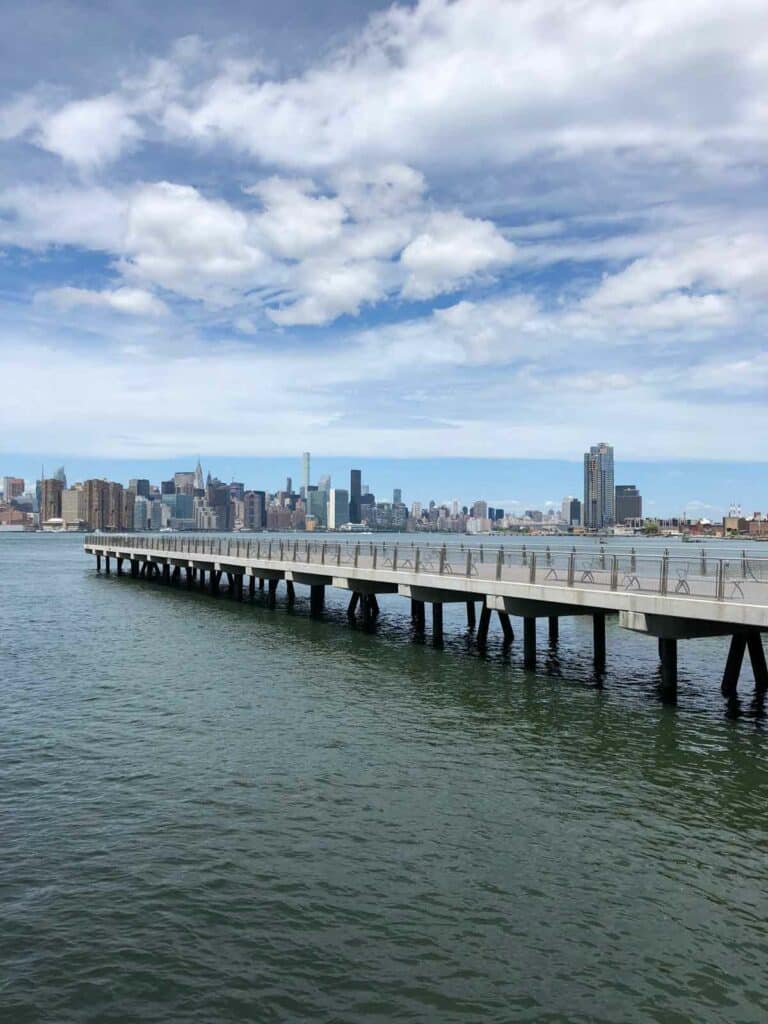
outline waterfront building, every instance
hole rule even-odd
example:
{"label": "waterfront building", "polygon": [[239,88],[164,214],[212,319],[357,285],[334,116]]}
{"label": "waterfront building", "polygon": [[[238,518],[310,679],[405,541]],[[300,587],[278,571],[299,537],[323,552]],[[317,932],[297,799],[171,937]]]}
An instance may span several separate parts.
{"label": "waterfront building", "polygon": [[266,499],[266,493],[262,491],[250,490],[245,492],[243,499],[244,505],[243,522],[245,529],[252,530],[262,530],[267,524]]}
{"label": "waterfront building", "polygon": [[642,519],[642,497],[636,485],[615,485],[615,522],[622,525],[629,519]]}
{"label": "waterfront building", "polygon": [[3,494],[5,502],[9,503],[14,499],[19,497],[24,493],[25,487],[25,482],[23,478],[18,478],[10,476],[6,476],[2,478]]}
{"label": "waterfront building", "polygon": [[62,491],[61,502],[61,516],[64,521],[65,529],[79,529],[84,524],[85,518],[83,494],[83,488],[81,484],[78,484],[73,487]]}
{"label": "waterfront building", "polygon": [[311,488],[307,494],[306,507],[306,515],[312,517],[316,527],[326,526],[329,494],[327,491]]}
{"label": "waterfront building", "polygon": [[328,508],[328,529],[337,530],[343,525],[349,522],[349,492],[345,489],[330,489]]}
{"label": "waterfront building", "polygon": [[39,512],[41,526],[50,520],[62,518],[62,494],[64,487],[62,480],[51,478],[41,480],[41,491]]}
{"label": "waterfront building", "polygon": [[586,529],[602,529],[615,523],[614,451],[612,446],[602,442],[592,447],[584,454],[584,491],[583,524]]}
{"label": "waterfront building", "polygon": [[106,530],[108,520],[109,496],[108,485],[106,481],[101,479],[93,479],[84,481],[83,488],[83,497],[86,526],[90,530]]}
{"label": "waterfront building", "polygon": [[361,499],[362,495],[361,484],[361,470],[357,469],[352,469],[350,473],[349,512],[349,521],[352,523],[361,523]]}

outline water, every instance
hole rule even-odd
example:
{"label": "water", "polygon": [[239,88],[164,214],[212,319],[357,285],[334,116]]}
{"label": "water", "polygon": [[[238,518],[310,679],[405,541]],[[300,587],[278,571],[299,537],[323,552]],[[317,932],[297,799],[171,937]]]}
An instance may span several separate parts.
{"label": "water", "polygon": [[562,620],[558,652],[549,651],[542,633],[539,674],[523,673],[519,643],[506,655],[495,632],[486,657],[473,652],[458,608],[447,609],[445,650],[413,642],[406,601],[386,598],[375,634],[347,625],[341,594],[330,593],[325,621],[310,621],[302,587],[294,611],[165,588],[156,583],[97,575],[77,536],[0,536],[0,657],[4,697],[0,746],[0,1021],[16,1022],[475,1021],[764,1021],[767,1011],[768,893],[766,815],[768,780],[764,717],[745,674],[738,702],[725,703],[718,688],[726,651],[722,639],[682,643],[678,707],[659,700],[655,641],[608,628],[608,670],[601,682],[591,671],[588,621]]}

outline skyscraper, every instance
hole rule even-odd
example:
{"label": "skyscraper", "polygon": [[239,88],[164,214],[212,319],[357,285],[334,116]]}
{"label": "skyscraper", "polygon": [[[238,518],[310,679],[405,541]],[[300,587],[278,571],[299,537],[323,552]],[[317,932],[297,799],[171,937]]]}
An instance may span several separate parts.
{"label": "skyscraper", "polygon": [[335,530],[349,521],[349,495],[347,491],[343,489],[332,489],[329,494],[328,515],[328,529]]}
{"label": "skyscraper", "polygon": [[600,529],[614,524],[615,520],[614,455],[613,447],[602,442],[592,447],[584,454],[584,501],[582,513],[584,527],[588,529]]}
{"label": "skyscraper", "polygon": [[402,503],[402,488],[393,488],[393,504],[397,504]]}
{"label": "skyscraper", "polygon": [[41,482],[41,496],[39,513],[41,525],[51,519],[61,518],[62,514],[62,494],[64,486],[61,480],[54,478],[49,479],[43,479]]}
{"label": "skyscraper", "polygon": [[199,456],[194,473],[194,489],[198,491],[204,490],[205,484],[202,467]]}
{"label": "skyscraper", "polygon": [[349,514],[349,523],[361,523],[361,505],[360,501],[361,497],[361,470],[357,469],[352,469],[350,473]]}
{"label": "skyscraper", "polygon": [[642,498],[636,485],[616,485],[615,492],[615,519],[617,524],[622,524],[628,519],[642,519]]}
{"label": "skyscraper", "polygon": [[306,498],[309,490],[310,480],[310,452],[304,452],[302,458],[302,483],[301,496]]}
{"label": "skyscraper", "polygon": [[144,478],[130,478],[128,486],[136,495],[149,499],[150,494],[150,483],[148,479]]}

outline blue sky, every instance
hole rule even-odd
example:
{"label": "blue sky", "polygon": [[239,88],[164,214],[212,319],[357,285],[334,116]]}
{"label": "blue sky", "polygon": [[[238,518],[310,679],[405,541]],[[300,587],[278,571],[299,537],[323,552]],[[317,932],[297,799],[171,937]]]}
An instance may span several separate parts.
{"label": "blue sky", "polygon": [[[83,460],[117,477],[129,463],[162,465],[200,452],[208,465],[287,463],[305,449],[381,466],[384,481],[412,466],[414,482],[435,465],[434,497],[471,499],[475,476],[492,459],[556,460],[577,464],[586,445],[608,439],[626,463],[709,467],[697,487],[659,472],[648,480],[669,512],[688,502],[763,501],[768,363],[764,342],[768,272],[766,162],[768,61],[762,2],[638,0],[453,0],[394,5],[356,2],[44,3],[33,0],[0,13],[0,439],[3,473],[46,462]],[[524,474],[529,494],[509,479],[495,499],[560,500],[547,481]]]}

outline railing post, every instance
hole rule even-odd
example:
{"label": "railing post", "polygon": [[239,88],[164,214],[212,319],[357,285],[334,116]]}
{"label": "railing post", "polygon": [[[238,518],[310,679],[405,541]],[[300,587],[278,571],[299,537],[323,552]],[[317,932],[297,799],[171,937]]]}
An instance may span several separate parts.
{"label": "railing post", "polygon": [[521,562],[522,566],[527,566],[527,546],[524,544],[522,547],[521,556],[522,560]]}
{"label": "railing post", "polygon": [[700,571],[702,576],[706,576],[707,572],[707,567],[706,550],[702,547],[701,553],[700,566]]}
{"label": "railing post", "polygon": [[502,579],[502,572],[504,564],[504,549],[501,547],[499,547],[497,555],[496,564],[496,580],[499,581]]}
{"label": "railing post", "polygon": [[484,564],[484,550],[483,545],[481,542],[479,549],[479,560],[480,564]]}
{"label": "railing post", "polygon": [[354,552],[354,563],[353,561],[354,568],[358,568],[359,556],[359,550],[360,546],[359,543],[355,545]]}
{"label": "railing post", "polygon": [[340,541],[337,545],[337,553],[336,562],[337,566],[340,566],[341,562],[341,545]]}
{"label": "railing post", "polygon": [[414,572],[417,573],[420,571],[420,548],[416,546],[415,553],[414,568]]}
{"label": "railing post", "polygon": [[468,548],[467,552],[466,563],[466,576],[469,577],[471,576],[472,560],[472,555],[471,548]]}
{"label": "railing post", "polygon": [[446,548],[444,544],[440,549],[439,564],[439,572],[442,576],[444,570],[446,558]]}
{"label": "railing post", "polygon": [[716,594],[717,600],[724,600],[725,581],[724,576],[724,567],[723,560],[719,558],[717,568],[717,587]]}
{"label": "railing post", "polygon": [[529,583],[535,583],[536,577],[536,553],[535,551],[531,553],[530,561],[529,578]]}
{"label": "railing post", "polygon": [[326,542],[323,542],[321,552],[321,564],[325,565],[326,547]]}
{"label": "railing post", "polygon": [[614,591],[617,590],[618,584],[618,557],[613,554],[612,559],[611,572],[610,589]]}
{"label": "railing post", "polygon": [[742,578],[746,579],[747,573],[747,560],[746,551],[742,550],[741,556]]}
{"label": "railing post", "polygon": [[567,577],[567,585],[571,587],[574,586],[575,576],[575,553],[573,550],[569,555]]}
{"label": "railing post", "polygon": [[397,571],[398,553],[398,547],[397,542],[394,547],[392,562],[392,572]]}
{"label": "railing post", "polygon": [[633,546],[631,550],[630,559],[630,569],[631,573],[636,573],[636,552]]}
{"label": "railing post", "polygon": [[268,546],[268,550],[267,557],[270,561],[272,558],[272,540],[270,540]]}
{"label": "railing post", "polygon": [[599,553],[600,563],[600,569],[603,570],[605,569],[605,548],[603,544],[601,544]]}
{"label": "railing post", "polygon": [[668,554],[665,549],[665,553],[662,557],[660,569],[660,579],[659,592],[663,595],[667,595],[668,573]]}
{"label": "railing post", "polygon": [[373,570],[377,568],[378,545],[373,545],[372,556],[372,564]]}

